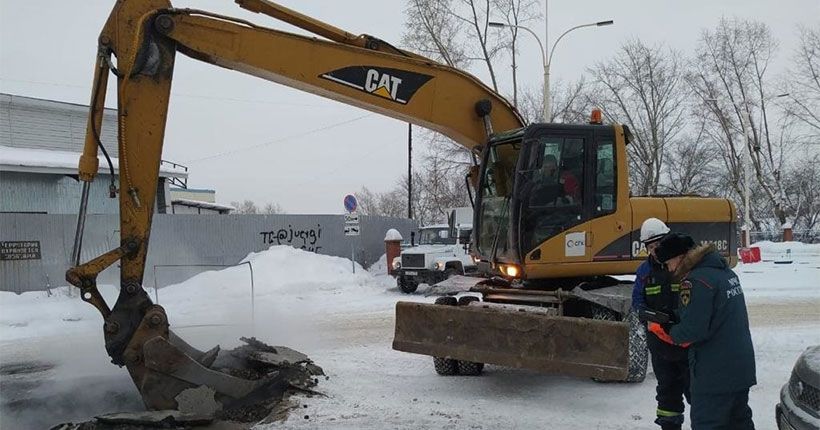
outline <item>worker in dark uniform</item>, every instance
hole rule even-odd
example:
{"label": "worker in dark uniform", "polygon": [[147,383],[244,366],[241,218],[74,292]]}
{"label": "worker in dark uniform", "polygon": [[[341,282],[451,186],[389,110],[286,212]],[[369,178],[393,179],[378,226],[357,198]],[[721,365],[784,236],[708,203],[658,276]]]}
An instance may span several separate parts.
{"label": "worker in dark uniform", "polygon": [[658,322],[647,321],[647,313],[661,313],[667,316],[673,315],[679,301],[678,292],[679,284],[671,283],[671,275],[662,264],[656,260],[655,251],[659,243],[671,231],[664,222],[656,218],[649,218],[641,225],[640,238],[649,255],[637,270],[632,297],[632,307],[642,321],[648,323],[647,345],[651,355],[652,366],[657,380],[656,393],[657,406],[655,423],[663,430],[680,430],[684,420],[685,403],[684,398],[689,402],[689,373],[687,349],[675,344]]}
{"label": "worker in dark uniform", "polygon": [[754,353],[744,295],[738,277],[711,245],[694,246],[692,239],[685,235],[670,233],[661,242],[656,250],[657,259],[665,264],[676,280],[681,278],[680,293],[679,322],[669,327],[669,334],[675,343],[691,343],[689,350],[691,405],[691,421],[693,430],[732,429],[745,430],[754,429],[751,410],[748,404],[749,388],[756,384]]}

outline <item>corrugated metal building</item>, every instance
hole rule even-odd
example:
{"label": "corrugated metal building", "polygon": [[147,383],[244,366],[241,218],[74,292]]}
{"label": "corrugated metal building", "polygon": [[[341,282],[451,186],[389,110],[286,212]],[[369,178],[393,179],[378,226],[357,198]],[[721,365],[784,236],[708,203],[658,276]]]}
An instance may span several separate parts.
{"label": "corrugated metal building", "polygon": [[[73,214],[78,213],[81,186],[76,179],[78,161],[84,145],[88,106],[31,98],[0,93],[0,212],[26,213]],[[100,155],[100,174],[92,184],[88,211],[92,214],[118,213],[118,200],[109,198],[110,171],[107,161]],[[169,186],[171,182],[182,183],[187,179],[187,168],[171,163],[164,163],[161,169],[156,208],[158,213],[167,213],[169,204]],[[103,116],[101,139],[111,157],[117,184],[117,119],[115,109],[106,109]]]}

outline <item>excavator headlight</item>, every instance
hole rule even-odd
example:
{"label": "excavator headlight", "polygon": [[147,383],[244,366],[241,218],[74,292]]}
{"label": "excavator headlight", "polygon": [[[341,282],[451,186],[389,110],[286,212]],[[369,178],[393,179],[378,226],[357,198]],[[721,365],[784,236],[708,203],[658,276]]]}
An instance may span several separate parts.
{"label": "excavator headlight", "polygon": [[513,278],[518,277],[520,273],[520,269],[515,265],[501,265],[500,270],[506,275]]}

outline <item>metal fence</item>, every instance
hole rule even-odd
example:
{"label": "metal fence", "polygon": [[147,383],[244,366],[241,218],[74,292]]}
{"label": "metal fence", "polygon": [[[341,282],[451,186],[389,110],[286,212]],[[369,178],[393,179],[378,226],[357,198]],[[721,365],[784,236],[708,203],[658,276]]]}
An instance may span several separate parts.
{"label": "metal fence", "polygon": [[[783,242],[783,232],[779,230],[773,230],[771,231],[749,231],[751,244],[762,241]],[[808,243],[820,243],[820,230],[793,230],[793,241]]]}
{"label": "metal fence", "polygon": [[[340,215],[180,215],[156,214],[153,222],[144,282],[148,287],[161,287],[182,281],[207,269],[204,265],[235,265],[252,252],[258,252],[275,245],[287,245],[321,254],[350,258],[353,252],[356,261],[366,267],[377,261],[384,252],[384,235],[389,228],[396,228],[404,237],[417,228],[416,222],[408,219],[366,216],[360,216],[361,236],[344,236],[344,217]],[[42,290],[55,286],[67,285],[64,275],[69,264],[77,215],[41,214],[7,214],[0,214],[0,290],[18,292]],[[82,260],[87,261],[119,245],[119,221],[117,215],[88,215],[82,252]],[[115,265],[102,272],[98,278],[98,283],[118,284],[119,270]],[[154,278],[154,266],[160,268]]]}

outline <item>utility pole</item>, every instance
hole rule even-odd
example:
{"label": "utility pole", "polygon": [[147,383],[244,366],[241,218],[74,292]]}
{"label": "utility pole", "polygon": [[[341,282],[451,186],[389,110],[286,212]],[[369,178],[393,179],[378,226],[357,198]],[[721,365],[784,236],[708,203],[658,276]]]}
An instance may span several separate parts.
{"label": "utility pole", "polygon": [[413,218],[412,209],[412,124],[408,122],[408,191],[407,216],[410,220]]}

